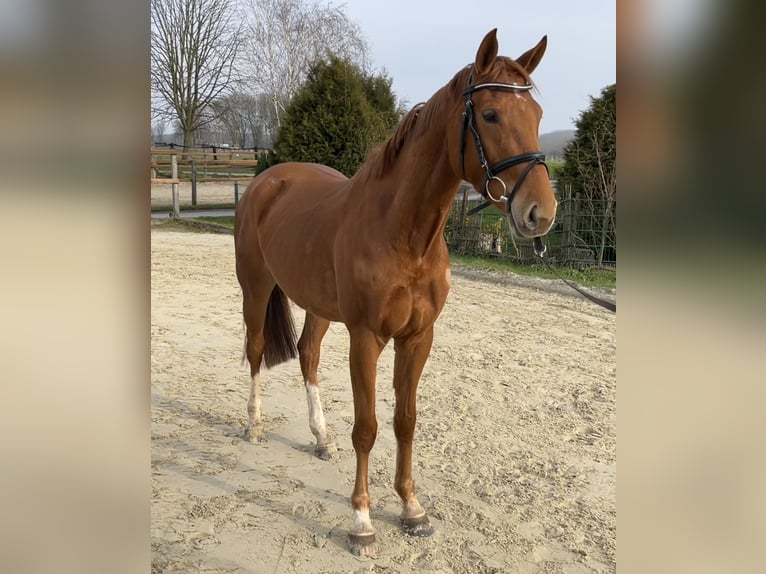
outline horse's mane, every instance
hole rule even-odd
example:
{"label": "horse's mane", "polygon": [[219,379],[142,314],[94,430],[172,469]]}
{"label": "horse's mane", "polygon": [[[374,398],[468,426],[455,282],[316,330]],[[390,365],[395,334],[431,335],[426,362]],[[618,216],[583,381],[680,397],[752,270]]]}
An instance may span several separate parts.
{"label": "horse's mane", "polygon": [[[426,131],[437,121],[443,121],[444,113],[457,103],[462,104],[462,92],[467,84],[469,74],[473,71],[472,63],[462,69],[444,86],[440,89],[426,102],[416,104],[399,122],[392,133],[382,144],[372,151],[358,173],[359,178],[378,179],[389,170],[397,159],[402,148],[409,139],[414,138]],[[502,73],[511,74],[515,73],[521,75],[524,81],[534,85],[527,71],[515,61],[506,57],[497,57],[489,73],[481,81],[490,81]],[[479,78],[473,78],[471,83],[478,83]]]}

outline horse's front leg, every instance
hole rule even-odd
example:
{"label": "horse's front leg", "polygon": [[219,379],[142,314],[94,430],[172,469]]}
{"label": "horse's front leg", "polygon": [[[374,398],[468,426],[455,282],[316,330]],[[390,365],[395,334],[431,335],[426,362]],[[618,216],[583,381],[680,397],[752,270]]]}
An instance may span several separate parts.
{"label": "horse's front leg", "polygon": [[375,442],[377,433],[377,422],[375,412],[375,388],[377,360],[386,342],[377,337],[373,332],[366,330],[353,330],[351,334],[350,363],[351,377],[354,405],[354,425],[352,433],[352,442],[356,455],[356,474],[354,490],[352,495],[353,525],[349,535],[349,548],[356,555],[370,556],[376,554],[375,533],[370,520],[369,512],[371,500],[368,489],[368,470],[369,454]]}
{"label": "horse's front leg", "polygon": [[396,401],[394,419],[394,429],[397,442],[397,459],[395,479],[395,487],[402,501],[401,525],[404,532],[414,536],[431,536],[433,530],[425,511],[415,496],[415,485],[412,476],[412,447],[416,417],[416,391],[422,371],[430,351],[433,339],[433,325],[423,332],[404,339],[396,339],[395,344],[394,384]]}

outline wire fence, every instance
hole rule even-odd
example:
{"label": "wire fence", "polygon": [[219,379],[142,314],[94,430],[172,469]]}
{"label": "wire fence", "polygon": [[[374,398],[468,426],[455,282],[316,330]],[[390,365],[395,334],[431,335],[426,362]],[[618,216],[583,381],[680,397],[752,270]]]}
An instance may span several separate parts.
{"label": "wire fence", "polygon": [[[552,264],[580,269],[597,267],[616,270],[616,203],[610,200],[589,198],[572,194],[570,189],[556,196],[559,202],[556,223],[543,240],[548,249],[547,256]],[[449,248],[454,253],[492,258],[504,258],[523,264],[532,264],[538,262],[531,240],[516,237],[511,233],[506,216],[496,209],[489,208],[471,216],[465,215],[484,200],[473,199],[466,193],[456,198],[446,225],[445,235]]]}

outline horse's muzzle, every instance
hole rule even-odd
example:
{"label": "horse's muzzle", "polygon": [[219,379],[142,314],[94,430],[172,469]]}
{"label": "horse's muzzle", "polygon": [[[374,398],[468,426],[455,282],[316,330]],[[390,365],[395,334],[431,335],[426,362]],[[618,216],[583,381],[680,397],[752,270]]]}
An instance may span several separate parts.
{"label": "horse's muzzle", "polygon": [[529,238],[545,235],[552,227],[555,220],[555,207],[550,215],[538,202],[531,202],[529,205],[525,206],[520,210],[516,210],[512,204],[508,214],[509,221],[512,229],[518,236]]}

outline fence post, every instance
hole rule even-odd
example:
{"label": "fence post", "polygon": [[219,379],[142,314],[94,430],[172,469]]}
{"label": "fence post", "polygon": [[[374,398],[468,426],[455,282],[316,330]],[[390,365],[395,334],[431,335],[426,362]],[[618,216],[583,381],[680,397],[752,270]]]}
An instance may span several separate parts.
{"label": "fence post", "polygon": [[191,200],[192,206],[197,206],[197,188],[196,167],[196,163],[195,159],[191,159]]}
{"label": "fence post", "polygon": [[234,199],[235,207],[238,203],[239,197],[239,193],[238,186],[239,188],[239,183],[238,181],[234,181]]}
{"label": "fence post", "polygon": [[575,210],[574,200],[572,194],[572,188],[571,184],[564,184],[564,207],[562,233],[562,263],[569,263],[572,257],[574,244]]}
{"label": "fence post", "polygon": [[459,224],[460,225],[455,227],[460,230],[453,235],[453,248],[457,250],[460,254],[464,251],[465,229],[466,221],[465,223],[467,205],[468,189],[467,185],[464,181],[462,185],[463,189],[463,193],[461,205]]}
{"label": "fence post", "polygon": [[[175,181],[172,186],[173,219],[180,219],[180,213],[178,193],[178,185]],[[171,177],[177,181],[178,175],[177,156],[174,153],[171,157]]]}

